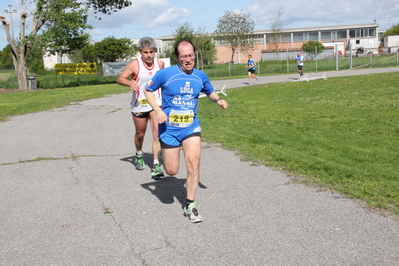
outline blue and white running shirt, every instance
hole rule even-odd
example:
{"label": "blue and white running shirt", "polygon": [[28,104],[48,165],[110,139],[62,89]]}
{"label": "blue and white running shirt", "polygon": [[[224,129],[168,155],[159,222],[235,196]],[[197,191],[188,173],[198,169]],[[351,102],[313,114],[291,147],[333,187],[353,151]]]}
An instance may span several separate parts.
{"label": "blue and white running shirt", "polygon": [[205,73],[199,70],[194,68],[192,74],[187,74],[180,69],[178,65],[176,65],[159,70],[146,86],[147,91],[156,91],[159,87],[162,91],[162,109],[168,117],[169,121],[168,126],[180,128],[187,127],[198,121],[198,117],[196,116],[198,108],[198,99],[201,92],[208,95],[214,91],[214,88],[211,84],[209,79]]}

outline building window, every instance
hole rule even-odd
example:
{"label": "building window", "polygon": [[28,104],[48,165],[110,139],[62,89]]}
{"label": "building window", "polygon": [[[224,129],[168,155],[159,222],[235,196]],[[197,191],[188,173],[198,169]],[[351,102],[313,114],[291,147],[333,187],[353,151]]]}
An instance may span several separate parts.
{"label": "building window", "polygon": [[318,39],[318,32],[309,32],[309,41],[318,41],[319,37]]}
{"label": "building window", "polygon": [[322,31],[321,34],[321,39],[324,40],[328,40],[332,39],[332,32],[330,31]]}
{"label": "building window", "polygon": [[347,31],[345,30],[339,30],[335,33],[337,33],[337,39],[343,39],[347,38]]}
{"label": "building window", "polygon": [[[287,42],[291,42],[291,38],[290,33],[280,33],[278,37],[280,43]],[[274,43],[277,36],[276,36],[273,34],[267,34],[266,37],[268,43]]]}
{"label": "building window", "polygon": [[300,42],[304,41],[304,38],[303,33],[293,33],[293,41],[296,42]]}
{"label": "building window", "polygon": [[360,40],[356,40],[356,44],[360,44]]}
{"label": "building window", "polygon": [[291,42],[291,34],[289,33],[282,33],[281,36],[281,42]]}
{"label": "building window", "polygon": [[372,37],[376,37],[376,29],[372,28],[370,28],[369,31],[369,36]]}
{"label": "building window", "polygon": [[253,38],[255,44],[262,44],[263,42],[263,35],[256,35],[251,37]]}
{"label": "building window", "polygon": [[298,33],[299,32],[294,32],[293,35],[293,41],[296,42],[302,42],[304,41],[303,34],[302,32]]}

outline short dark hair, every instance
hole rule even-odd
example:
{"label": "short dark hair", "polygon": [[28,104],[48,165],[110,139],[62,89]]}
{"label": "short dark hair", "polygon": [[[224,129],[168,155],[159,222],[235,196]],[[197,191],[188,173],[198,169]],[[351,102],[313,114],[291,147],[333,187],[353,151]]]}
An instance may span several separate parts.
{"label": "short dark hair", "polygon": [[193,43],[189,40],[182,40],[180,41],[175,44],[174,51],[175,56],[178,57],[179,55],[178,48],[181,43],[186,42],[192,45],[194,52],[195,54],[196,50],[196,49]]}

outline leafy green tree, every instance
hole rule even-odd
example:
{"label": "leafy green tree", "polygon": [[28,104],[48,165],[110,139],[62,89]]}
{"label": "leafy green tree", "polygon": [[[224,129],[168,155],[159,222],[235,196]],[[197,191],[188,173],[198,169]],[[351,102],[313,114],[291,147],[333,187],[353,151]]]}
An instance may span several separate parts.
{"label": "leafy green tree", "polygon": [[95,52],[100,62],[111,62],[124,61],[132,57],[136,50],[136,45],[133,45],[133,43],[130,39],[126,38],[122,38],[118,39],[112,36],[106,38],[101,41],[94,44]]}
{"label": "leafy green tree", "polygon": [[177,61],[174,57],[174,51],[173,44],[171,43],[169,43],[167,48],[164,49],[162,57],[163,56],[164,58],[168,58],[170,59],[170,63],[173,65],[174,63],[175,65]]}
{"label": "leafy green tree", "polygon": [[231,57],[231,61],[235,60],[234,59],[234,55],[238,48],[242,51],[249,51],[254,49],[254,41],[251,37],[254,33],[255,24],[253,19],[249,15],[242,12],[240,13],[230,12],[226,11],[218,20],[217,28],[214,33],[217,38],[221,41],[221,43],[229,46],[232,52]]}
{"label": "leafy green tree", "polygon": [[212,40],[212,37],[205,33],[205,28],[199,28],[197,32],[195,34],[194,45],[196,46],[197,52],[197,56],[198,68],[202,69],[204,65],[212,65],[215,59],[216,49],[214,44]]}
{"label": "leafy green tree", "polygon": [[303,44],[302,46],[302,50],[312,59],[313,59],[318,55],[323,52],[323,51],[325,48],[323,44],[317,41],[308,41],[308,42]]}
{"label": "leafy green tree", "polygon": [[206,34],[204,28],[199,28],[196,32],[193,28],[190,23],[186,22],[181,26],[177,27],[173,33],[175,37],[174,41],[167,51],[165,51],[165,56],[170,58],[172,64],[176,64],[178,62],[174,56],[174,51],[173,47],[181,40],[189,40],[195,45],[197,53],[197,67],[202,68],[204,64],[206,65],[213,64],[214,58],[216,53],[216,49],[212,41],[212,37]]}
{"label": "leafy green tree", "polygon": [[136,53],[137,49],[135,44],[131,40],[126,38],[122,38],[118,39],[112,36],[111,36],[93,44],[88,44],[81,49],[72,51],[70,54],[70,58],[72,61],[77,63],[82,62],[111,62],[124,61],[129,59]]}
{"label": "leafy green tree", "polygon": [[[0,16],[0,20],[7,36],[7,40],[10,44],[12,57],[17,78],[20,89],[28,89],[27,68],[26,60],[29,53],[30,49],[42,39],[47,44],[46,47],[56,51],[71,50],[76,48],[82,45],[84,37],[82,37],[84,30],[92,27],[87,24],[87,20],[90,7],[96,12],[108,14],[115,10],[131,5],[131,1],[127,0],[113,0],[109,1],[103,0],[85,0],[81,1],[69,0],[31,0],[36,6],[32,14],[28,14],[25,10],[20,15],[20,31],[19,38],[13,39],[10,33],[10,25],[4,16]],[[31,15],[33,17],[31,30],[28,34],[26,31],[26,20]],[[43,34],[38,34],[40,30]]]}
{"label": "leafy green tree", "polygon": [[97,62],[98,60],[98,58],[96,48],[94,44],[89,44],[91,45],[86,46],[82,49],[81,50],[80,49],[81,53],[82,62],[90,63],[91,62]]}
{"label": "leafy green tree", "polygon": [[173,46],[177,43],[183,40],[188,40],[192,42],[194,42],[195,36],[195,32],[193,28],[189,22],[185,22],[182,26],[177,27],[173,33],[175,37]]}
{"label": "leafy green tree", "polygon": [[392,26],[390,29],[386,30],[382,37],[390,36],[395,35],[399,35],[399,24]]}
{"label": "leafy green tree", "polygon": [[36,45],[31,48],[29,53],[27,57],[28,72],[30,73],[41,74],[46,74],[47,72],[48,71],[44,68],[44,64],[43,57],[44,51],[43,46],[39,45]]}
{"label": "leafy green tree", "polygon": [[71,61],[75,63],[93,62],[97,62],[97,57],[95,51],[94,44],[87,44],[87,45],[80,49],[74,50],[70,52],[68,56]]}
{"label": "leafy green tree", "polygon": [[184,24],[176,28],[173,32],[174,38],[175,36],[173,43],[171,43],[170,48],[169,46],[166,52],[165,50],[165,56],[170,58],[171,64],[177,64],[177,60],[174,55],[174,48],[177,43],[183,40],[188,40],[194,43],[195,35],[194,29],[193,28],[190,23],[186,22]]}
{"label": "leafy green tree", "polygon": [[68,57],[71,61],[75,63],[92,62],[96,62],[96,60],[87,60],[85,61],[83,57],[83,51],[89,47],[90,45],[90,38],[89,34],[85,33],[86,34],[81,35],[81,40],[80,49],[78,48],[72,49],[68,51]]}
{"label": "leafy green tree", "polygon": [[14,67],[12,58],[10,45],[8,44],[0,53],[0,69],[13,69]]}
{"label": "leafy green tree", "polygon": [[120,10],[126,7],[129,7],[132,3],[131,1],[127,0],[87,0],[82,2],[89,8],[93,8],[95,14],[100,13],[111,15],[111,13],[117,11],[115,10]]}

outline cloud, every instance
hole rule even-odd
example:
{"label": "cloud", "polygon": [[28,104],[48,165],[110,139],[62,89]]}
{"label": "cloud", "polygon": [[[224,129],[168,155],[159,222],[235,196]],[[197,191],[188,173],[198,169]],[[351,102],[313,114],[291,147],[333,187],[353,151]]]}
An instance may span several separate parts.
{"label": "cloud", "polygon": [[378,24],[387,24],[387,20],[391,20],[391,24],[397,23],[399,8],[396,0],[388,0],[377,2],[369,0],[354,0],[350,1],[344,0],[327,1],[322,4],[318,4],[312,0],[293,1],[285,2],[272,2],[265,0],[254,1],[248,6],[247,11],[255,21],[258,29],[270,29],[271,25],[276,18],[279,8],[282,7],[285,11],[282,18],[284,27],[289,28],[309,27],[345,24],[371,23],[376,19]]}
{"label": "cloud", "polygon": [[231,11],[233,12],[231,13],[234,13],[238,15],[244,14],[248,13],[243,10],[239,9],[235,9]]}
{"label": "cloud", "polygon": [[91,35],[101,35],[102,33],[103,32],[99,29],[94,29],[92,30],[91,31]]}
{"label": "cloud", "polygon": [[171,7],[170,1],[160,0],[141,0],[137,1],[134,1],[133,5],[127,8],[118,11],[109,15],[91,14],[89,17],[89,24],[95,28],[108,29],[115,31],[125,30],[127,27],[132,30],[142,30],[143,28],[152,29],[157,27],[177,25],[179,19],[191,15],[191,13],[188,9],[180,7]]}
{"label": "cloud", "polygon": [[172,7],[174,8],[169,8],[167,11],[155,18],[152,22],[147,24],[146,26],[150,28],[153,28],[161,26],[171,26],[176,24],[177,20],[181,19],[179,18],[187,17],[191,15],[191,13],[188,9],[184,8],[176,7]]}
{"label": "cloud", "polygon": [[156,17],[171,5],[168,0],[135,0],[132,5],[128,7],[113,13],[111,15],[101,14],[95,14],[92,10],[89,16],[89,24],[96,28],[121,28],[126,25],[132,24],[141,26],[146,25],[148,21]]}

